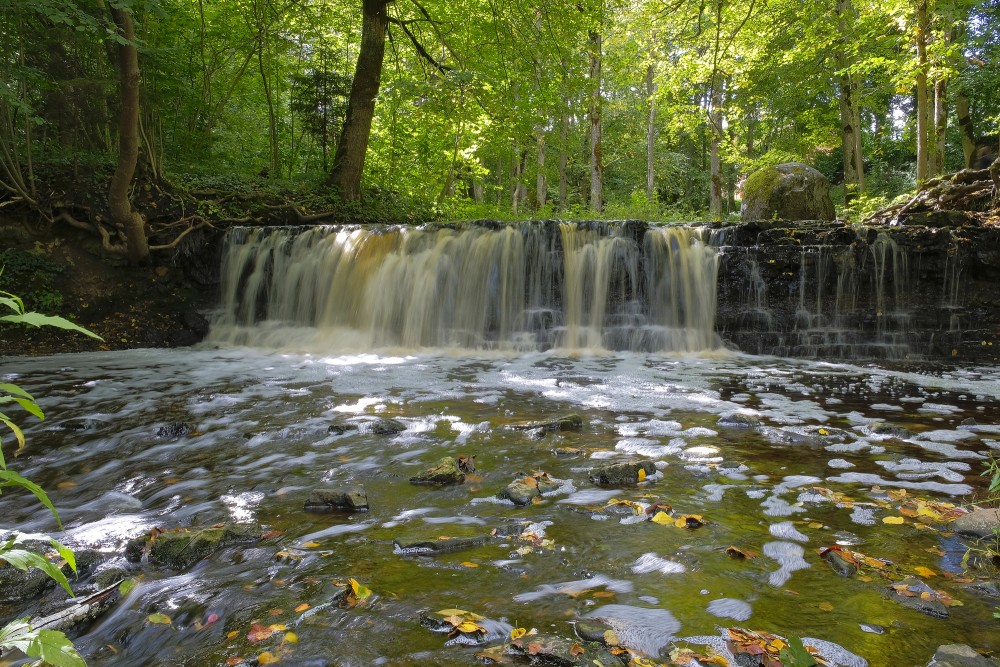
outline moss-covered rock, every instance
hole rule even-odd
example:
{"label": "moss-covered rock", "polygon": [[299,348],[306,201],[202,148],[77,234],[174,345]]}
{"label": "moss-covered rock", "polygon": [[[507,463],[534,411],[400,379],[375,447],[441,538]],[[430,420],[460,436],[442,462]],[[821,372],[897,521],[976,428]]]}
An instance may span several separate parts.
{"label": "moss-covered rock", "polygon": [[744,183],[742,195],[741,218],[744,222],[753,221],[767,222],[777,220],[795,221],[812,220],[834,220],[835,211],[830,194],[830,183],[823,174],[805,164],[792,162],[763,168],[751,174]]}
{"label": "moss-covered rock", "polygon": [[409,479],[411,483],[419,485],[431,485],[440,486],[462,484],[465,480],[465,475],[459,467],[457,458],[447,456],[442,458],[437,465]]}
{"label": "moss-covered rock", "polygon": [[153,531],[133,539],[127,544],[125,555],[130,562],[141,562],[144,553],[148,552],[148,559],[151,564],[177,570],[183,570],[223,548],[237,544],[248,544],[261,540],[261,531],[259,526],[251,524],[229,524],[221,526],[201,529],[183,529],[167,532]]}

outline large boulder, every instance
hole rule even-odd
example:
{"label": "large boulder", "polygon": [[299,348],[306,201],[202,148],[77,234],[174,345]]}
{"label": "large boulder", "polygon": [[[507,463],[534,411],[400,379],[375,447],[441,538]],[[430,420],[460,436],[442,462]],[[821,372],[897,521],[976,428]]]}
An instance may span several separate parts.
{"label": "large boulder", "polygon": [[835,220],[835,209],[829,193],[830,187],[828,179],[817,170],[802,163],[792,162],[762,168],[749,176],[743,186],[741,220],[745,222],[780,220],[796,221],[807,220]]}

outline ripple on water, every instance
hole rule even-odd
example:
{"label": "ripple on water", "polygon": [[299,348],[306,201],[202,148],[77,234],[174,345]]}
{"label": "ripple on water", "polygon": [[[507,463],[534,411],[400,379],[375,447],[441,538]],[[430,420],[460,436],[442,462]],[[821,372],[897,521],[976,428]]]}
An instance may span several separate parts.
{"label": "ripple on water", "polygon": [[752,608],[750,604],[741,600],[726,598],[710,601],[707,610],[712,615],[723,618],[730,618],[740,622],[748,620],[752,614]]}
{"label": "ripple on water", "polygon": [[682,564],[659,557],[654,553],[650,552],[642,555],[632,564],[632,572],[639,574],[644,573],[659,572],[663,574],[676,574],[686,572],[686,567]]}
{"label": "ripple on water", "polygon": [[795,528],[793,522],[789,521],[785,521],[777,524],[773,524],[769,527],[769,531],[772,536],[784,540],[794,540],[804,542],[808,542],[809,538]]}
{"label": "ripple on water", "polygon": [[780,568],[769,575],[769,583],[773,586],[779,587],[784,585],[789,579],[794,571],[811,567],[804,559],[804,550],[802,546],[790,542],[780,541],[765,543],[763,547],[764,555],[778,562]]}
{"label": "ripple on water", "polygon": [[622,645],[652,657],[658,656],[660,652],[675,637],[681,626],[680,622],[668,611],[663,609],[651,609],[618,604],[604,606],[586,615],[586,618],[600,619],[614,630]]}
{"label": "ripple on water", "polygon": [[538,600],[551,595],[576,595],[595,588],[604,588],[610,591],[621,594],[633,592],[633,583],[626,580],[616,580],[604,575],[598,575],[587,579],[551,584],[542,584],[533,591],[517,594],[513,599],[517,602],[528,602]]}

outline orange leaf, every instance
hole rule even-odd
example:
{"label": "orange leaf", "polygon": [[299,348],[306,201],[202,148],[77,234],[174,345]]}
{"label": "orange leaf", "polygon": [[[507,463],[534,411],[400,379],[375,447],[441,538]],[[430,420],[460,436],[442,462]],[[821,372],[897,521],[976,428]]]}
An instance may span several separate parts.
{"label": "orange leaf", "polygon": [[585,649],[577,643],[574,643],[569,650],[570,656],[576,656],[585,653]]}
{"label": "orange leaf", "polygon": [[300,603],[294,610],[295,612],[300,613],[309,609],[310,605],[307,603]]}

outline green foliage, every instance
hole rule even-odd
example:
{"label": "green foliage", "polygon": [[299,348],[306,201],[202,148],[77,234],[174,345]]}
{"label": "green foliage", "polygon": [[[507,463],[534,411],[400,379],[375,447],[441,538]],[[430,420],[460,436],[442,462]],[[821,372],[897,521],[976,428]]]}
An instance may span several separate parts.
{"label": "green foliage", "polygon": [[787,639],[787,646],[781,650],[779,656],[781,663],[784,667],[812,667],[817,665],[815,658],[807,651],[801,638],[790,635]]}
{"label": "green foliage", "polygon": [[32,310],[57,311],[63,306],[63,295],[56,286],[56,282],[66,269],[63,265],[54,261],[43,250],[28,251],[9,249],[0,252],[0,279],[11,284],[25,285],[30,287],[23,297],[27,308]]}
{"label": "green foliage", "polygon": [[86,663],[63,632],[50,630],[33,630],[26,618],[10,623],[0,629],[0,647],[19,649],[30,657],[39,659],[45,663],[57,667],[85,667]]}

